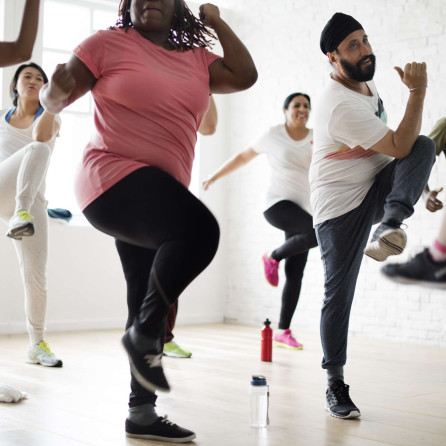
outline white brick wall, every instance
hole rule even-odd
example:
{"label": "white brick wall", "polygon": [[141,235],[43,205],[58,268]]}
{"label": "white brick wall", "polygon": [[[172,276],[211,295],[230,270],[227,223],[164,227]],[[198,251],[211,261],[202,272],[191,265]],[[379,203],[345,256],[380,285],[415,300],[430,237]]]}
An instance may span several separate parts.
{"label": "white brick wall", "polygon": [[[251,90],[224,99],[220,115],[224,124],[227,152],[225,158],[245,148],[269,126],[284,121],[281,109],[284,98],[293,91],[305,91],[311,96],[313,105],[317,103],[319,93],[327,81],[330,67],[319,48],[320,31],[334,12],[341,11],[355,16],[364,26],[377,57],[377,73],[375,79],[389,118],[389,126],[395,129],[403,115],[408,94],[393,67],[417,60],[428,63],[429,87],[423,122],[423,133],[428,133],[437,118],[445,115],[446,63],[443,56],[446,45],[446,3],[442,0],[384,0],[362,1],[342,0],[311,2],[296,0],[245,0],[237,3],[228,1],[226,5],[235,8],[230,23],[250,50],[259,71],[259,80]],[[216,211],[222,230],[221,254],[224,258],[226,303],[225,316],[227,320],[259,325],[267,316],[277,325],[282,287],[274,289],[264,281],[260,260],[261,254],[282,242],[282,233],[269,225],[263,218],[263,193],[267,168],[264,159],[256,159],[251,164],[216,184],[214,188],[223,192],[225,203],[224,211]],[[349,332],[353,335],[446,346],[446,293],[417,287],[399,286],[384,280],[379,273],[380,265],[366,257],[360,273]],[[299,305],[291,326],[295,331],[318,331],[320,306],[323,296],[323,271],[317,247],[310,254]],[[418,203],[415,215],[407,221],[408,249],[409,254],[430,243],[439,225],[440,215],[429,213]],[[446,185],[446,161],[442,160],[435,168],[430,182],[431,186]],[[214,162],[209,162],[211,171],[220,164],[217,156]],[[215,203],[207,200],[210,207],[215,208]],[[281,270],[281,286],[285,279]]]}

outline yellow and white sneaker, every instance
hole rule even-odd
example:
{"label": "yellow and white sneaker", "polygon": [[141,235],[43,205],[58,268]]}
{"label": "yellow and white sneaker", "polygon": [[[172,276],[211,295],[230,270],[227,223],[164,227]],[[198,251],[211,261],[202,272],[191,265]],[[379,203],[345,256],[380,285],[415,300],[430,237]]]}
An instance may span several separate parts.
{"label": "yellow and white sneaker", "polygon": [[26,362],[32,364],[39,364],[48,367],[63,367],[63,361],[57,358],[51,350],[46,342],[42,340],[40,343],[29,347],[28,354]]}
{"label": "yellow and white sneaker", "polygon": [[183,349],[177,344],[173,341],[172,341],[164,343],[163,354],[164,356],[180,358],[190,358],[192,355],[192,353],[187,351]]}
{"label": "yellow and white sneaker", "polygon": [[34,217],[25,210],[21,210],[16,213],[12,217],[9,222],[7,236],[14,239],[21,240],[23,236],[32,236],[34,233],[34,226],[31,221]]}

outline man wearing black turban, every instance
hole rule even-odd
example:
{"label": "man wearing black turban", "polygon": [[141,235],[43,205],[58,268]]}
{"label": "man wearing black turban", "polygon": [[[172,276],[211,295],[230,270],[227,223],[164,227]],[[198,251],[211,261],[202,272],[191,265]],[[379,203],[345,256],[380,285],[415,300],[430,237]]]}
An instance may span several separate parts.
{"label": "man wearing black turban", "polygon": [[[330,81],[322,95],[315,115],[314,152],[310,170],[311,200],[315,227],[324,265],[325,279],[325,293],[321,316],[321,337],[324,355],[322,365],[328,376],[328,388],[326,394],[326,408],[334,416],[340,418],[360,417],[360,412],[349,397],[349,386],[344,383],[349,317],[358,274],[364,253],[376,260],[383,261],[389,256],[401,253],[406,246],[406,236],[400,224],[414,212],[413,206],[419,198],[428,179],[435,157],[435,145],[428,137],[419,136],[424,101],[427,85],[426,65],[422,63],[407,64],[404,69],[395,67],[403,83],[410,90],[404,118],[396,131],[387,128],[384,107],[374,84],[375,58],[367,36],[361,24],[351,16],[336,12],[321,33],[320,46],[333,68]],[[374,223],[380,223],[368,245],[367,240]]]}

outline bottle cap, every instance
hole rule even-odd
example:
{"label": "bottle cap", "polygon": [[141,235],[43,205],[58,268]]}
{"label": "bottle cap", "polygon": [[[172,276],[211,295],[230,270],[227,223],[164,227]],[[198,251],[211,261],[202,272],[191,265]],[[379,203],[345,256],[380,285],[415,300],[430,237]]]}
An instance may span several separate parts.
{"label": "bottle cap", "polygon": [[271,320],[270,322],[268,318],[264,321],[264,325],[270,325],[271,324]]}
{"label": "bottle cap", "polygon": [[267,385],[267,381],[265,376],[259,375],[252,375],[251,385],[254,386],[265,386]]}

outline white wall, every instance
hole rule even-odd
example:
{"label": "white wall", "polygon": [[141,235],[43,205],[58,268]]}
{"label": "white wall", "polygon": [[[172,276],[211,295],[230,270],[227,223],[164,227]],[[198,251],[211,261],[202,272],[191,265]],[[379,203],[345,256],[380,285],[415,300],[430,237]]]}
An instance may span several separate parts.
{"label": "white wall", "polygon": [[[319,47],[320,32],[333,13],[339,11],[351,14],[361,22],[367,32],[377,58],[376,82],[387,111],[391,128],[396,128],[402,117],[409,94],[392,67],[416,60],[428,62],[429,84],[422,131],[427,134],[437,118],[446,115],[444,102],[446,63],[443,56],[446,43],[446,3],[441,0],[385,0],[363,1],[341,0],[310,2],[301,0],[273,2],[247,0],[238,3],[236,21],[231,23],[252,54],[259,72],[259,81],[250,91],[228,97],[226,144],[229,156],[248,147],[251,142],[270,126],[284,121],[281,109],[284,98],[293,91],[303,91],[310,94],[313,106],[317,103],[320,92],[328,80],[330,68]],[[225,257],[226,293],[225,320],[260,326],[265,316],[278,323],[281,289],[272,289],[263,279],[260,258],[262,253],[275,247],[282,241],[282,234],[264,221],[262,197],[267,169],[264,160],[256,159],[251,164],[214,185],[215,193],[225,193],[225,210],[219,217],[226,232],[220,248]],[[379,273],[380,264],[365,258],[359,278],[350,327],[350,334],[440,345],[446,345],[446,296],[443,292],[414,287],[398,286],[384,280]],[[292,325],[298,335],[300,330],[318,331],[320,306],[323,296],[323,273],[318,248],[310,253],[301,298]],[[417,207],[416,215],[407,221],[408,254],[430,243],[438,227],[440,215],[428,213],[422,205]],[[446,167],[444,162],[434,169],[431,186],[446,185]],[[220,162],[215,158],[212,171]],[[440,198],[446,202],[444,192]],[[281,275],[281,286],[285,278]]]}

